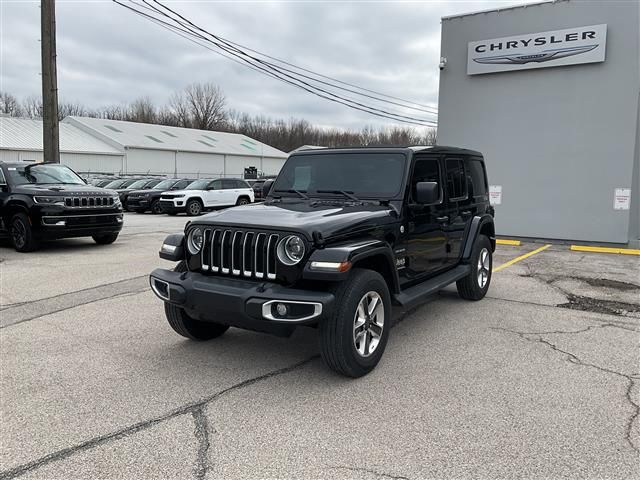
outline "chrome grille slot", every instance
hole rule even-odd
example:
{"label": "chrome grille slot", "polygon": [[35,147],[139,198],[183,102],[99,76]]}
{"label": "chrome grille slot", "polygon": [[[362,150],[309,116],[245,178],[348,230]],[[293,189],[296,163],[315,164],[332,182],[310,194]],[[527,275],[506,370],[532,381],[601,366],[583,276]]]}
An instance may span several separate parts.
{"label": "chrome grille slot", "polygon": [[247,232],[243,240],[243,261],[242,259],[243,267],[243,275],[248,277],[252,277],[252,264],[253,266],[252,258],[253,258],[252,254],[253,250],[252,246],[255,239],[255,234],[252,232]]}
{"label": "chrome grille slot", "polygon": [[73,197],[64,197],[64,203],[66,207],[71,208],[81,208],[112,207],[114,204],[114,197],[94,196],[75,196]]}
{"label": "chrome grille slot", "polygon": [[200,256],[200,270],[205,273],[218,273],[235,276],[242,276],[250,278],[275,280],[277,276],[277,258],[276,249],[280,237],[278,234],[229,229],[203,228],[203,246]]}
{"label": "chrome grille slot", "polygon": [[266,256],[265,254],[264,247],[266,240],[267,235],[264,233],[259,233],[256,235],[256,239],[254,251],[254,274],[256,278],[263,278],[265,271],[264,261]]}
{"label": "chrome grille slot", "polygon": [[221,237],[220,248],[220,265],[222,273],[229,273],[230,269],[230,258],[229,239],[232,232],[228,230],[225,230]]}
{"label": "chrome grille slot", "polygon": [[278,241],[279,236],[275,234],[269,235],[269,237],[266,249],[266,259],[265,263],[266,265],[267,279],[276,279],[276,248]]}

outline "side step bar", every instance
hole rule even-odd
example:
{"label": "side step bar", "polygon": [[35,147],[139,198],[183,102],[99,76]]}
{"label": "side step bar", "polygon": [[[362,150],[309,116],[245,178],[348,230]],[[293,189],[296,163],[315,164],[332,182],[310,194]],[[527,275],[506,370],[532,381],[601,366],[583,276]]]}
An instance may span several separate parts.
{"label": "side step bar", "polygon": [[394,303],[406,308],[411,308],[421,303],[431,296],[452,283],[465,277],[470,273],[471,269],[470,265],[460,265],[455,268],[426,281],[402,291],[402,292],[393,296]]}

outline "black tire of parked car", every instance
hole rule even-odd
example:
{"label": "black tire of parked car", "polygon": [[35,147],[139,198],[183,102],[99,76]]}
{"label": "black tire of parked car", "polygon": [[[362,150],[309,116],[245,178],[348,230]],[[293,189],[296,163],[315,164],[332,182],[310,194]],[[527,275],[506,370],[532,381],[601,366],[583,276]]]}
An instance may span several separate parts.
{"label": "black tire of parked car", "polygon": [[186,212],[188,216],[197,216],[201,214],[203,209],[203,206],[200,200],[196,199],[192,199],[187,202],[186,207]]}
{"label": "black tire of parked car", "polygon": [[[364,269],[354,269],[347,280],[332,289],[335,295],[334,312],[319,325],[319,339],[321,356],[326,365],[331,369],[343,375],[356,378],[365,375],[375,368],[383,354],[388,340],[391,323],[391,305],[390,296],[387,284],[381,275],[375,271]],[[359,315],[359,305],[368,295],[374,293],[382,300],[383,310],[383,327],[377,346],[369,356],[362,356],[356,348],[356,319]],[[365,332],[365,343],[367,334],[372,334]],[[367,323],[371,319],[367,316]]]}
{"label": "black tire of parked car", "polygon": [[[229,326],[211,322],[203,322],[196,320],[191,317],[182,309],[168,302],[164,302],[165,312],[168,323],[175,332],[184,337],[193,340],[203,341],[212,339],[221,336],[228,330]],[[186,264],[182,260],[173,270],[177,272],[183,272],[187,271]]]}
{"label": "black tire of parked car", "polygon": [[244,197],[238,197],[236,204],[238,206],[242,205],[246,205],[250,203],[250,199],[247,197],[242,196]]}
{"label": "black tire of parked car", "polygon": [[159,214],[163,213],[162,207],[161,206],[159,200],[153,200],[150,206],[151,213],[154,214]]}
{"label": "black tire of parked car", "polygon": [[487,293],[491,281],[492,269],[492,249],[490,239],[484,235],[479,235],[474,245],[470,261],[471,271],[468,276],[456,282],[457,289],[460,296],[465,299],[474,301],[482,299]]}
{"label": "black tire of parked car", "polygon": [[98,244],[105,245],[114,243],[118,237],[119,233],[110,233],[112,234],[96,235],[92,236],[93,240]]}
{"label": "black tire of parked car", "polygon": [[39,241],[34,235],[27,215],[23,213],[16,213],[11,219],[9,225],[9,231],[11,240],[15,250],[22,253],[30,252],[36,250],[39,246]]}

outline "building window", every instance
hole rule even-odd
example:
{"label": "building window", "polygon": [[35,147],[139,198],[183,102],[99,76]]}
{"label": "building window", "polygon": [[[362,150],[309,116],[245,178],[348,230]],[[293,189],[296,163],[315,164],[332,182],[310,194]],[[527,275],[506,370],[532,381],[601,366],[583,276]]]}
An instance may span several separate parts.
{"label": "building window", "polygon": [[162,130],[161,132],[170,137],[177,138],[177,135],[174,134],[170,132]]}
{"label": "building window", "polygon": [[151,140],[152,140],[158,143],[165,143],[163,142],[155,137],[154,137],[150,135],[144,135]]}
{"label": "building window", "polygon": [[215,148],[215,146],[203,140],[199,140],[197,141],[209,147],[214,148]]}
{"label": "building window", "polygon": [[110,125],[104,125],[105,127],[106,128],[118,133],[122,133],[122,131],[118,129],[117,128]]}

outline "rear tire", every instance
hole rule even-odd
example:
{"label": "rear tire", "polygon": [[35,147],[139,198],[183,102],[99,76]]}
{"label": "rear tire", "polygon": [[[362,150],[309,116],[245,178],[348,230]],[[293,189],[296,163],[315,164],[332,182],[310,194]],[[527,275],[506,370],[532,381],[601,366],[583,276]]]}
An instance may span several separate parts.
{"label": "rear tire", "polygon": [[15,250],[22,253],[30,252],[36,250],[39,246],[39,240],[34,236],[30,221],[27,215],[23,213],[16,213],[11,219],[9,225],[9,232],[11,240]]}
{"label": "rear tire", "polygon": [[250,199],[246,197],[239,197],[236,203],[236,206],[246,205],[250,203]]}
{"label": "rear tire", "polygon": [[[224,334],[229,328],[229,326],[211,322],[203,322],[192,318],[182,309],[170,303],[164,302],[165,314],[169,324],[174,331],[180,335],[191,340],[202,341],[210,340],[218,337]],[[173,270],[177,272],[185,272],[187,269],[184,261],[181,261]]]}
{"label": "rear tire", "polygon": [[319,326],[319,340],[322,359],[329,368],[340,374],[355,378],[365,375],[374,369],[383,355],[388,340],[391,323],[391,306],[389,290],[382,276],[375,271],[363,269],[354,269],[348,280],[332,289],[335,295],[335,308],[330,317],[325,319]]}
{"label": "rear tire", "polygon": [[98,244],[105,245],[114,243],[118,237],[119,233],[112,233],[114,234],[96,235],[92,236],[93,240]]}
{"label": "rear tire", "polygon": [[487,292],[491,281],[492,271],[492,249],[490,239],[484,235],[479,235],[474,245],[470,261],[471,271],[468,276],[456,282],[457,289],[460,296],[465,299],[477,301],[483,298]]}
{"label": "rear tire", "polygon": [[203,206],[200,200],[194,199],[187,201],[186,208],[186,212],[188,216],[197,216],[201,214],[203,209]]}

